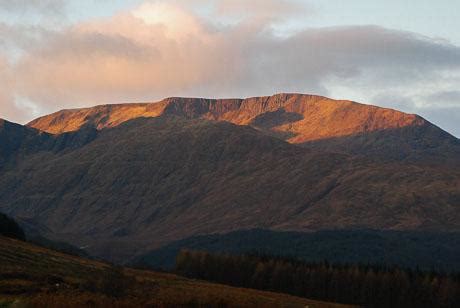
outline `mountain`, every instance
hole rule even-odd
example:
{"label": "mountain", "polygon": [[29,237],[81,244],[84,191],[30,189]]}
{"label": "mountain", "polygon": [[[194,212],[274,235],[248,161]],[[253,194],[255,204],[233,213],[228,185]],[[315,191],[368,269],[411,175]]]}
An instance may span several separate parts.
{"label": "mountain", "polygon": [[105,263],[64,254],[27,243],[0,236],[0,306],[5,307],[143,307],[195,307],[199,306],[212,307],[267,307],[271,306],[282,307],[352,307],[347,305],[336,304],[306,299],[289,295],[227,286],[184,278],[176,275],[128,268],[121,268]]}
{"label": "mountain", "polygon": [[257,228],[288,231],[301,231],[363,229],[448,232],[460,231],[460,141],[420,117],[392,110],[345,101],[337,101],[310,95],[282,94],[270,97],[224,100],[173,98],[150,104],[114,105],[64,111],[32,121],[27,127],[17,126],[17,130],[27,131],[32,137],[20,138],[20,145],[10,161],[0,172],[0,210],[21,221],[36,225],[47,239],[67,242],[86,249],[90,254],[120,262],[125,262],[172,242],[198,235],[229,232]]}

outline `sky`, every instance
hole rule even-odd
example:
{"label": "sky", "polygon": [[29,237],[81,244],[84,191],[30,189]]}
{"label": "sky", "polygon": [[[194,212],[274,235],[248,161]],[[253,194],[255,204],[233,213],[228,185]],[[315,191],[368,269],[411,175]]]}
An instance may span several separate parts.
{"label": "sky", "polygon": [[460,138],[460,24],[460,0],[388,0],[384,1],[352,0],[74,0],[0,0],[0,118],[24,124],[38,116],[64,109],[111,103],[154,101],[171,96],[184,96],[218,98],[259,96],[285,92],[317,94],[339,99],[347,99],[418,114]]}

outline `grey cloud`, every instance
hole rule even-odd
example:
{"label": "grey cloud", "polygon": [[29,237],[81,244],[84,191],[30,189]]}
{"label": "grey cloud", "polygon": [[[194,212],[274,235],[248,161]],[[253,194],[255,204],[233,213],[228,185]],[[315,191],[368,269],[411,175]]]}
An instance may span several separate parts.
{"label": "grey cloud", "polygon": [[417,113],[424,117],[431,122],[436,124],[440,127],[460,139],[460,107],[437,107],[435,108],[422,108],[417,110]]}
{"label": "grey cloud", "polygon": [[249,46],[245,45],[246,69],[240,80],[244,84],[253,89],[264,87],[277,91],[295,90],[300,91],[316,91],[325,94],[333,94],[334,83],[354,87],[371,87],[377,89],[394,86],[398,87],[404,83],[408,88],[415,87],[421,82],[427,82],[441,78],[437,75],[446,70],[451,71],[458,71],[460,67],[460,48],[428,39],[414,34],[372,26],[361,26],[357,27],[347,27],[308,29],[294,36],[285,39],[281,39],[268,35],[252,38]]}
{"label": "grey cloud", "polygon": [[42,45],[44,40],[54,35],[55,35],[56,31],[51,31],[36,25],[11,25],[4,23],[0,22],[0,46],[6,47],[2,50],[7,53],[10,49],[14,49],[23,51],[27,51],[32,49],[36,46]]}
{"label": "grey cloud", "polygon": [[440,91],[420,98],[420,99],[425,107],[418,108],[419,113],[426,118],[452,134],[458,138],[460,138],[460,91]]}
{"label": "grey cloud", "polygon": [[18,121],[26,120],[27,119],[21,116],[24,114],[23,110],[14,103],[14,85],[12,73],[11,68],[6,58],[0,55],[0,83],[2,87],[2,91],[0,91],[0,118],[9,120]]}
{"label": "grey cloud", "polygon": [[441,104],[445,106],[452,107],[456,107],[460,108],[460,91],[456,91],[455,90],[451,91],[444,91],[435,93],[431,95],[427,96],[425,100],[430,104]]}
{"label": "grey cloud", "polygon": [[378,94],[370,100],[375,104],[386,107],[407,112],[413,113],[416,108],[416,104],[413,97],[403,95],[399,93],[384,92]]}
{"label": "grey cloud", "polygon": [[[87,33],[78,33],[74,32],[62,33],[48,33],[48,43],[44,48],[36,49],[28,49],[33,52],[33,57],[41,58],[46,58],[52,55],[67,59],[73,57],[77,61],[82,58],[89,57],[96,55],[103,56],[109,56],[119,58],[133,58],[140,60],[153,54],[158,54],[155,48],[143,45],[120,35],[107,35],[95,32]],[[54,38],[50,39],[51,34]]]}
{"label": "grey cloud", "polygon": [[384,70],[389,72],[400,71],[413,71],[417,72],[431,70],[460,68],[460,48],[456,46],[445,44],[411,33],[371,26],[358,26],[354,27],[345,27],[313,29],[302,32],[286,41],[297,49],[293,59],[298,62],[305,58],[312,59],[312,64],[326,67],[334,73],[342,71],[348,72],[351,77],[360,70],[367,68],[371,68],[376,71]]}
{"label": "grey cloud", "polygon": [[0,0],[0,10],[12,13],[16,13],[35,12],[43,13],[47,14],[52,13],[52,14],[64,12],[65,6],[66,4],[64,0]]}
{"label": "grey cloud", "polygon": [[[460,137],[460,103],[459,105],[460,92],[452,91],[441,91],[426,95],[410,97],[400,93],[382,93],[375,96],[372,100],[376,104],[410,113],[414,113],[419,115],[449,132],[458,138]],[[447,99],[452,99],[452,102],[457,102],[457,105],[451,104],[445,104]]]}

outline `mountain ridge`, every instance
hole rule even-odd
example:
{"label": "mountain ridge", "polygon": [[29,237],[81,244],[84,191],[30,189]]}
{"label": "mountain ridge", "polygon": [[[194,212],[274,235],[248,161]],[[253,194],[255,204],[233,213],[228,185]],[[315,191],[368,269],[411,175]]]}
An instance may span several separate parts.
{"label": "mountain ridge", "polygon": [[54,134],[77,131],[84,127],[92,127],[97,130],[116,127],[123,123],[137,118],[178,117],[185,119],[198,119],[229,122],[238,125],[250,126],[270,136],[317,151],[334,152],[357,155],[364,159],[372,159],[380,161],[423,161],[427,163],[437,162],[439,154],[446,160],[455,163],[460,155],[460,140],[439,128],[416,114],[409,114],[392,109],[363,104],[345,100],[335,100],[322,96],[291,93],[283,93],[270,96],[253,97],[245,99],[213,99],[172,97],[153,103],[117,104],[78,109],[66,110],[42,117],[30,122],[27,126]]}
{"label": "mountain ridge", "polygon": [[[350,135],[359,131],[369,132],[380,129],[397,128],[412,125],[424,125],[427,121],[417,115],[404,113],[393,109],[385,108],[344,100],[334,100],[321,96],[302,94],[294,94],[283,93],[270,96],[254,97],[243,99],[215,99],[172,97],[153,103],[114,104],[96,106],[87,108],[63,110],[31,121],[27,126],[56,134],[75,130],[86,124],[91,124],[100,129],[116,126],[128,120],[140,117],[157,117],[165,114],[180,116],[187,118],[201,118],[226,121],[241,125],[250,125],[262,128],[271,128],[275,131],[293,133],[299,135],[295,138],[287,138],[290,143],[298,143],[320,139],[325,137]],[[267,118],[260,118],[261,114],[279,112],[285,118],[283,123],[274,123]],[[316,130],[307,134],[300,132],[316,126]],[[337,119],[352,122],[347,126],[343,123],[338,123]],[[320,130],[320,125],[329,127],[329,130]],[[330,128],[334,123],[343,125],[340,127]],[[356,118],[350,120],[350,114]],[[298,127],[292,124],[297,123]]]}

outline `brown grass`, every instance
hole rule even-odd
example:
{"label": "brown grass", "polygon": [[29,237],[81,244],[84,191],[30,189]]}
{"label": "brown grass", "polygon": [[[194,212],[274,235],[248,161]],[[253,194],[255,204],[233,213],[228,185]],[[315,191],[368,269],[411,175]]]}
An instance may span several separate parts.
{"label": "brown grass", "polygon": [[0,307],[167,307],[326,307],[341,307],[341,305],[325,303],[282,294],[238,288],[188,279],[170,274],[115,267],[105,263],[80,258],[52,251],[23,242],[0,237]]}

